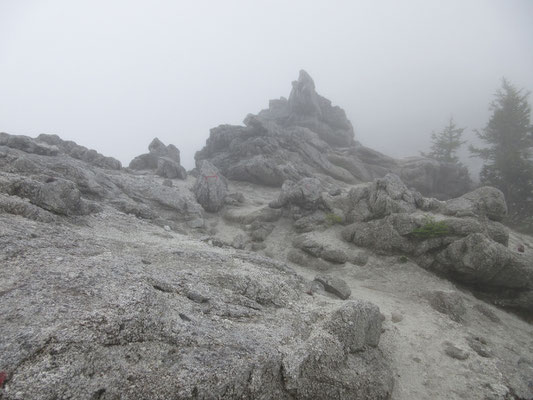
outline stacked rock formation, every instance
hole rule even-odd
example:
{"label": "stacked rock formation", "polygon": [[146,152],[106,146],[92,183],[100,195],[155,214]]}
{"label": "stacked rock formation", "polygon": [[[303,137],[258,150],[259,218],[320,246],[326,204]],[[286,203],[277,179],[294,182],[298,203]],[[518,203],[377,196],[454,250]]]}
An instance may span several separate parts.
{"label": "stacked rock formation", "polygon": [[205,147],[195,155],[197,162],[206,159],[213,163],[229,179],[244,181],[270,186],[280,186],[287,180],[297,181],[305,177],[328,176],[348,184],[367,182],[393,172],[400,176],[407,185],[428,196],[443,198],[455,197],[468,191],[470,182],[466,168],[456,165],[418,157],[406,160],[396,160],[363,146],[354,140],[354,130],[344,111],[316,92],[313,80],[306,71],[300,71],[299,79],[294,83],[289,97],[270,101],[269,108],[256,115],[248,115],[244,121],[245,126],[222,125],[212,129]]}
{"label": "stacked rock formation", "polygon": [[158,138],[154,138],[149,147],[149,152],[136,157],[129,163],[129,168],[133,170],[155,170],[156,174],[162,177],[172,179],[186,179],[187,175],[185,168],[180,165],[180,153],[177,147],[172,144],[166,146]]}

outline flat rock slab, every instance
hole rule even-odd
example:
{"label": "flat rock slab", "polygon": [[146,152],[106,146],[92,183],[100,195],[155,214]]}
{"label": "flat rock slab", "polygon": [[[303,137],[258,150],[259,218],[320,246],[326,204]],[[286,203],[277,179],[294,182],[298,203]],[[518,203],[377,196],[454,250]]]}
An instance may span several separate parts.
{"label": "flat rock slab", "polygon": [[314,280],[321,283],[326,291],[333,294],[342,299],[345,300],[349,298],[351,294],[351,290],[343,279],[333,276],[320,274],[316,276]]}

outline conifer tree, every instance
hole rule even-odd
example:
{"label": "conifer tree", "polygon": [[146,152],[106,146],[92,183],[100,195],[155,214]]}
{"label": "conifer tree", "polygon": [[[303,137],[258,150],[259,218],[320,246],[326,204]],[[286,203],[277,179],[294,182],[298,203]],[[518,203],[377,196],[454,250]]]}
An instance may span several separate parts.
{"label": "conifer tree", "polygon": [[530,122],[530,106],[528,102],[529,93],[517,88],[504,78],[502,82],[502,87],[496,92],[494,101],[489,105],[492,114],[486,127],[482,130],[476,132],[477,136],[488,146],[484,148],[469,147],[473,156],[480,157],[484,163],[480,175],[480,180],[482,184],[494,186],[502,190],[506,198],[511,222],[518,222],[533,217],[533,161],[532,157],[533,135],[533,128]]}
{"label": "conifer tree", "polygon": [[424,156],[441,161],[453,163],[459,163],[458,157],[456,155],[457,150],[466,142],[461,140],[463,132],[465,128],[458,128],[455,123],[452,116],[448,124],[441,132],[438,133],[432,132],[432,139],[431,152],[427,154],[422,153]]}

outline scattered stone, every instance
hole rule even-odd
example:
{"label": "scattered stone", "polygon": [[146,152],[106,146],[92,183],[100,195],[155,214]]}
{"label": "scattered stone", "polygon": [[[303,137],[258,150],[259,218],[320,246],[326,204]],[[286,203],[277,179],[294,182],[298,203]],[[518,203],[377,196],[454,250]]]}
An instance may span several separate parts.
{"label": "scattered stone", "polygon": [[397,323],[402,321],[404,318],[404,317],[401,313],[397,312],[392,312],[391,315],[391,320],[393,323]]}
{"label": "scattered stone", "polygon": [[331,189],[328,193],[330,194],[328,195],[335,196],[339,196],[342,192],[343,191],[339,188],[334,188],[336,189]]}
{"label": "scattered stone", "polygon": [[265,249],[266,249],[267,245],[262,242],[252,242],[251,245],[251,250],[254,251],[261,251]]}
{"label": "scattered stone", "polygon": [[329,275],[317,275],[314,280],[319,282],[324,285],[325,290],[335,295],[341,299],[345,300],[349,298],[351,294],[351,290],[347,284],[344,280],[338,277]]}
{"label": "scattered stone", "polygon": [[354,254],[349,258],[349,261],[356,265],[360,266],[364,266],[368,263],[369,257],[369,255],[365,252],[358,252]]}
{"label": "scattered stone", "polygon": [[488,344],[485,338],[478,336],[468,336],[466,339],[468,344],[472,350],[473,350],[479,355],[485,358],[489,358],[493,357],[492,351],[490,349],[487,345]]}
{"label": "scattered stone", "polygon": [[334,264],[319,258],[316,258],[298,249],[291,249],[287,254],[287,260],[294,263],[307,268],[311,268],[320,271],[327,271],[331,270],[334,266]]}
{"label": "scattered stone", "polygon": [[462,297],[456,292],[432,291],[425,294],[432,308],[441,313],[448,315],[454,322],[463,322],[466,310]]}
{"label": "scattered stone", "polygon": [[445,348],[444,350],[445,354],[452,358],[460,360],[466,360],[469,356],[468,352],[465,351],[457,347],[450,343],[446,342],[445,344]]}
{"label": "scattered stone", "polygon": [[168,231],[172,231],[171,230],[170,226],[166,225],[163,226],[165,227],[163,227],[165,231],[170,232]]}
{"label": "scattered stone", "polygon": [[231,246],[237,249],[244,249],[248,241],[245,235],[241,234],[237,234],[232,241]]}
{"label": "scattered stone", "polygon": [[347,256],[345,252],[343,250],[337,249],[324,249],[321,254],[320,256],[325,260],[340,264],[344,264],[347,260]]}
{"label": "scattered stone", "polygon": [[294,221],[293,226],[296,231],[301,233],[314,231],[318,229],[323,227],[327,220],[326,214],[322,211],[319,210],[311,214],[312,215],[303,216]]}
{"label": "scattered stone", "polygon": [[194,218],[194,219],[187,221],[187,225],[191,228],[196,229],[200,229],[205,227],[205,220],[202,218]]}
{"label": "scattered stone", "polygon": [[238,206],[244,203],[245,199],[244,195],[240,192],[235,192],[237,193],[231,193],[227,194],[225,200],[226,204],[232,205],[234,206]]}
{"label": "scattered stone", "polygon": [[[325,322],[324,329],[338,339],[343,345],[347,352],[352,353],[359,351],[366,345],[374,347],[378,345],[381,333],[382,323],[384,319],[377,306],[368,302],[357,300],[352,300],[346,302],[331,314],[328,321]],[[324,287],[328,290],[327,286]]]}
{"label": "scattered stone", "polygon": [[250,236],[254,242],[262,242],[271,234],[275,227],[275,225],[271,223],[262,222],[256,220],[251,224],[251,228]]}
{"label": "scattered stone", "polygon": [[310,282],[310,287],[308,290],[311,294],[318,293],[322,294],[325,292],[325,288],[323,284],[321,282],[314,280]]}
{"label": "scattered stone", "polygon": [[193,291],[189,291],[187,294],[187,298],[188,298],[193,301],[201,304],[209,302],[209,297],[207,297],[197,292]]}
{"label": "scattered stone", "polygon": [[501,321],[500,319],[494,311],[485,304],[481,303],[479,303],[474,305],[474,309],[475,309],[490,320],[491,321],[495,323],[500,323]]}

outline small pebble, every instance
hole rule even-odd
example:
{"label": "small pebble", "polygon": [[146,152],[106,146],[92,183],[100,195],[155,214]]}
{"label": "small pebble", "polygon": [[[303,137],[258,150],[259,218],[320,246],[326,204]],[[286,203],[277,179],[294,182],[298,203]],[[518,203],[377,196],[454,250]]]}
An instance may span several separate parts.
{"label": "small pebble", "polygon": [[396,323],[401,322],[404,318],[402,314],[398,312],[392,312],[391,317],[392,322]]}
{"label": "small pebble", "polygon": [[171,231],[171,228],[167,225],[165,225],[164,228],[164,230],[168,232],[169,231]]}

